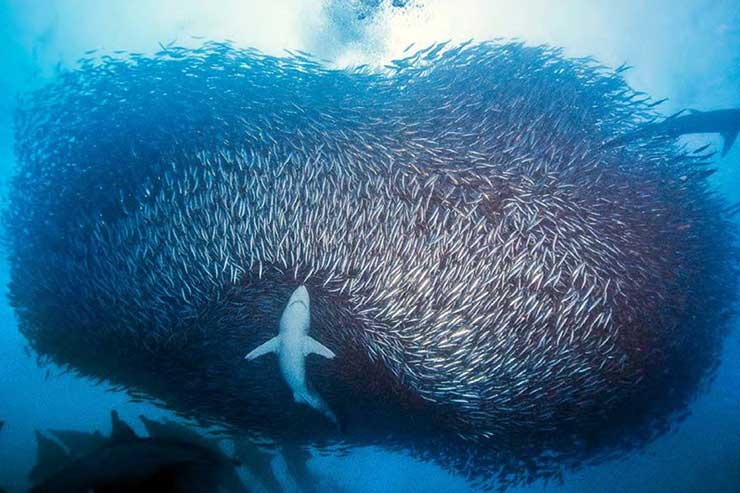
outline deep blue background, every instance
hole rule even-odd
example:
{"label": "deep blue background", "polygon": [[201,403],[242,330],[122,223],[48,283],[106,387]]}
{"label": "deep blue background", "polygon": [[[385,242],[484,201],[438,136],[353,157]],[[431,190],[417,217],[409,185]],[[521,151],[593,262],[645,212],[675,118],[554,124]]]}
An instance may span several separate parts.
{"label": "deep blue background", "polygon": [[[436,41],[517,37],[531,44],[547,43],[564,47],[568,56],[592,55],[611,67],[626,62],[635,67],[626,75],[633,86],[658,98],[670,98],[661,108],[667,114],[682,108],[710,109],[740,106],[740,3],[736,0],[570,1],[522,0],[509,2],[478,0],[423,0],[407,2],[405,8],[391,7],[391,2],[324,0],[224,1],[220,2],[164,1],[21,0],[0,2],[0,194],[4,204],[4,191],[14,167],[12,117],[16,94],[42,85],[60,68],[71,68],[87,49],[122,50],[151,53],[159,49],[158,42],[197,45],[203,39],[229,39],[241,46],[254,46],[275,55],[287,48],[312,52],[340,66],[363,63],[380,64],[395,57],[413,41],[419,48]],[[567,474],[564,485],[538,485],[521,491],[603,492],[740,492],[740,330],[736,328],[727,343],[717,378],[692,406],[692,414],[677,430],[655,441],[646,449],[610,463]],[[141,413],[153,416],[168,414],[151,404],[131,404],[126,396],[89,381],[77,379],[52,367],[37,367],[35,356],[24,351],[25,341],[17,331],[14,316],[3,295],[0,308],[0,418],[8,421],[0,437],[0,486],[21,488],[35,456],[33,428],[108,428],[108,412],[115,406],[130,423]],[[372,449],[362,449],[344,458],[316,458],[309,463],[313,470],[359,492],[404,491],[470,491],[464,482],[431,465]],[[732,202],[740,202],[740,143],[719,165],[712,184]],[[686,141],[688,145],[721,144],[717,136],[699,136]],[[5,293],[7,270],[4,259],[0,265],[0,285]]]}

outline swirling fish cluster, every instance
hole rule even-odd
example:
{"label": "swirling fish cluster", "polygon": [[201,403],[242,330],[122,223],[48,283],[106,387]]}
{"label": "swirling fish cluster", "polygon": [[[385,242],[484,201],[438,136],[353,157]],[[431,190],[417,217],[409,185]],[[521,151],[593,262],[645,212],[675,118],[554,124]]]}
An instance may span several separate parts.
{"label": "swirling fish cluster", "polygon": [[[16,118],[18,167],[6,213],[12,278],[10,295],[24,333],[39,353],[143,395],[157,397],[183,413],[272,437],[330,444],[376,443],[407,449],[477,478],[498,471],[503,482],[557,475],[560,468],[645,442],[671,424],[715,367],[736,284],[733,238],[720,201],[707,186],[707,157],[687,154],[665,137],[617,146],[604,145],[652,116],[650,100],[627,87],[621,75],[587,60],[565,58],[557,49],[495,42],[454,46],[435,45],[381,69],[332,70],[298,52],[282,58],[211,42],[198,49],[168,47],[154,56],[123,54],[90,57],[51,85],[25,97]],[[295,405],[269,357],[245,366],[242,355],[273,335],[289,292],[305,282],[312,296],[312,335],[337,353],[336,361],[309,361],[308,376],[344,425],[341,437],[308,409]]]}

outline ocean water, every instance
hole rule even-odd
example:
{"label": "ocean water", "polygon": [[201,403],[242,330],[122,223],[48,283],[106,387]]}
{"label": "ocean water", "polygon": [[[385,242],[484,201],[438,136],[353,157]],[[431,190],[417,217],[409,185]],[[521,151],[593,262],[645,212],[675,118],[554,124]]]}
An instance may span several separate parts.
{"label": "ocean water", "polygon": [[[562,48],[565,57],[591,57],[607,67],[632,66],[623,74],[630,86],[657,99],[669,98],[657,108],[665,117],[685,108],[704,110],[740,108],[740,6],[737,2],[693,0],[640,2],[544,1],[360,1],[318,0],[192,2],[111,2],[37,0],[0,2],[0,42],[4,55],[0,72],[0,174],[3,207],[8,206],[10,181],[17,169],[13,119],[21,96],[43,87],[78,67],[78,58],[125,52],[150,57],[161,50],[179,46],[196,49],[209,41],[229,41],[235,48],[255,48],[269,56],[284,57],[286,48],[314,54],[324,66],[341,70],[365,64],[378,71],[414,43],[415,49],[450,40],[450,46],[470,40],[518,40],[529,46],[548,45]],[[509,491],[578,492],[740,492],[740,331],[735,317],[723,342],[715,376],[690,401],[687,415],[669,430],[635,449],[616,450],[607,460],[564,470],[560,480],[535,480],[532,484],[510,486]],[[0,489],[23,492],[29,487],[28,474],[36,462],[34,430],[69,429],[84,431],[110,430],[110,411],[114,409],[142,435],[146,431],[137,416],[175,419],[196,427],[161,401],[136,398],[105,381],[78,375],[39,356],[18,328],[18,317],[4,295],[0,306],[0,420],[6,422],[0,434]],[[479,477],[474,483],[442,462],[395,447],[390,451],[381,437],[362,444],[332,455],[311,450],[307,465],[317,491],[385,492],[476,491],[483,487]],[[740,203],[740,146],[736,144],[725,157],[710,157],[717,170],[709,179],[709,187],[728,204]],[[277,453],[272,466],[285,491],[302,491],[306,488]],[[692,149],[708,144],[713,151],[721,148],[722,140],[716,133],[683,137],[680,143]],[[8,291],[11,276],[5,252],[14,239],[5,237],[0,283]],[[724,300],[728,309],[737,306],[737,298]]]}

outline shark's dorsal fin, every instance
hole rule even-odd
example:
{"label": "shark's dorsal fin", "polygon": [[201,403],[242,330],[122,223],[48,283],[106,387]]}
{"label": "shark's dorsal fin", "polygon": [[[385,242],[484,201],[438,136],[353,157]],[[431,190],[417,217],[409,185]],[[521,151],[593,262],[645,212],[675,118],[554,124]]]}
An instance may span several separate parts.
{"label": "shark's dorsal fin", "polygon": [[279,336],[276,336],[264,343],[259,346],[246,355],[244,359],[251,360],[258,358],[263,355],[268,353],[277,352],[279,348],[280,342]]}
{"label": "shark's dorsal fin", "polygon": [[155,438],[173,440],[182,442],[198,444],[214,451],[221,451],[216,441],[211,440],[188,427],[170,420],[164,421],[154,421],[142,415],[140,418],[151,438]]}
{"label": "shark's dorsal fin", "polygon": [[112,441],[132,440],[138,438],[136,434],[130,426],[121,419],[117,411],[111,411],[112,429],[110,439]]}
{"label": "shark's dorsal fin", "polygon": [[740,127],[739,127],[729,131],[721,133],[724,141],[721,156],[724,157],[728,154],[737,137],[740,130]]}
{"label": "shark's dorsal fin", "polygon": [[93,433],[84,432],[73,430],[49,430],[52,435],[59,439],[68,450],[70,456],[79,457],[90,453],[104,445],[107,439],[97,430]]}
{"label": "shark's dorsal fin", "polygon": [[311,337],[306,335],[304,339],[303,346],[303,352],[304,356],[311,354],[317,354],[326,358],[332,359],[336,356],[335,353]]}
{"label": "shark's dorsal fin", "polygon": [[61,445],[36,430],[37,452],[37,461],[29,475],[32,482],[37,482],[49,477],[57,472],[70,462],[70,457]]}

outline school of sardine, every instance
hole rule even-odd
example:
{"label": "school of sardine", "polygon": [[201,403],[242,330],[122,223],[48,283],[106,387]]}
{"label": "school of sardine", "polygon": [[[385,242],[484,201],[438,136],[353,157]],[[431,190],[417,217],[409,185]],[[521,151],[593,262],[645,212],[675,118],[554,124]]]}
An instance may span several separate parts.
{"label": "school of sardine", "polygon": [[[10,297],[24,334],[39,354],[140,395],[160,399],[181,413],[279,440],[286,437],[323,447],[373,443],[409,450],[476,478],[494,472],[518,480],[557,475],[560,468],[643,443],[670,426],[715,368],[737,280],[737,249],[723,202],[706,183],[711,158],[680,148],[673,138],[659,137],[617,145],[603,145],[654,116],[651,99],[628,88],[620,69],[610,70],[589,59],[568,59],[556,48],[499,42],[431,46],[381,68],[332,69],[299,52],[279,58],[217,42],[190,49],[168,46],[152,57],[134,53],[90,56],[49,86],[23,97],[16,119],[17,168],[5,214],[11,269]],[[245,366],[242,355],[273,335],[289,293],[303,283],[311,293],[311,335],[337,353],[335,360],[308,360],[308,376],[344,426],[342,435],[304,407],[295,406],[269,357]]]}

